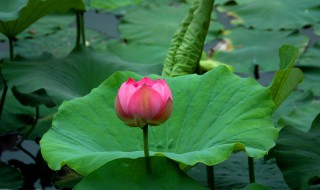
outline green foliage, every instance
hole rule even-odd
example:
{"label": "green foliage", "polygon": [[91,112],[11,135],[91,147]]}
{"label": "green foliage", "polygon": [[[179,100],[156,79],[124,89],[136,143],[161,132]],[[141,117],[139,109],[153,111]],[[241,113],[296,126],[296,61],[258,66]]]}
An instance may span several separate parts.
{"label": "green foliage", "polygon": [[133,5],[140,3],[141,3],[142,0],[120,0],[122,1],[116,0],[90,0],[90,5],[91,7],[106,10],[110,10],[122,7],[124,6]]}
{"label": "green foliage", "polygon": [[[220,11],[227,12],[227,14],[231,15],[235,18],[230,23],[237,25],[243,25],[246,27],[252,27],[258,29],[296,29],[301,28],[304,26],[314,24],[320,21],[319,2],[315,1],[306,1],[302,4],[300,0],[281,1],[277,0],[270,0],[266,1],[262,0],[236,0],[236,5],[228,5],[220,7],[219,8]],[[267,20],[267,22],[261,22],[261,20]],[[294,14],[291,14],[293,10]]]}
{"label": "green foliage", "polygon": [[[0,90],[1,94],[0,113],[0,155],[4,153],[0,163],[0,188],[13,189],[38,189],[34,184],[38,179],[43,189],[55,183],[60,188],[72,188],[84,177],[83,181],[74,188],[81,189],[104,189],[154,187],[165,189],[200,189],[208,184],[204,164],[192,165],[201,162],[215,167],[216,189],[288,189],[281,175],[292,189],[319,189],[319,148],[320,94],[319,38],[320,30],[318,1],[310,0],[303,3],[297,0],[286,1],[240,0],[192,0],[126,0],[122,1],[80,0],[0,0],[0,59],[1,75]],[[143,75],[156,74],[151,77],[158,78],[162,70],[172,90],[174,97],[174,113],[164,125],[150,128],[150,142],[154,174],[147,177],[143,169],[142,130],[126,127],[115,115],[113,106],[115,94],[121,83],[131,77],[138,79]],[[41,141],[42,150],[51,167],[55,169],[63,168],[54,177],[39,153],[36,157],[29,153],[33,163],[23,163],[21,153],[29,154],[24,142],[31,140],[37,143],[46,131],[50,130]],[[248,184],[247,155],[255,157],[256,183]],[[257,84],[254,80],[237,77],[220,65],[225,65],[241,76],[252,75],[254,67],[256,79],[269,87],[265,88]],[[6,159],[6,150],[17,150],[17,157]],[[119,28],[119,34],[108,35],[107,27]],[[90,10],[89,14],[85,13],[85,21],[90,23],[84,31],[82,12]],[[282,133],[273,152],[270,148],[275,145],[279,129]],[[13,51],[15,56],[13,62],[6,58]],[[86,176],[81,176],[65,165],[70,166]],[[20,142],[16,139],[6,138],[10,136],[21,137]],[[102,19],[98,26],[94,26],[96,19]],[[261,159],[267,152],[270,160]],[[204,53],[208,59],[199,60]],[[107,17],[112,18],[116,23],[110,23]],[[7,37],[12,45],[7,47]],[[191,179],[182,170],[190,169],[187,173]],[[240,153],[230,154],[234,151],[244,151]],[[75,48],[80,42],[84,46]],[[273,83],[269,84],[274,73]],[[234,17],[229,19],[225,13]],[[276,158],[279,167],[274,163]],[[216,14],[216,10],[224,12]],[[279,69],[278,50],[280,59]]]}
{"label": "green foliage", "polygon": [[85,177],[79,184],[75,186],[74,190],[99,189],[103,189],[106,187],[116,190],[129,189],[135,190],[144,189],[156,190],[169,189],[182,189],[191,190],[206,189],[199,184],[192,180],[192,179],[179,169],[179,167],[177,163],[164,157],[151,157],[151,169],[152,174],[148,175],[145,169],[141,169],[145,167],[145,159],[143,158],[132,159],[124,158],[118,159],[105,164]]}
{"label": "green foliage", "polygon": [[213,54],[213,58],[218,61],[228,64],[234,67],[235,72],[246,73],[253,73],[254,65],[259,65],[259,71],[262,72],[271,71],[275,71],[279,69],[278,64],[278,51],[281,46],[285,44],[293,45],[298,48],[301,53],[308,43],[308,39],[307,37],[296,32],[288,31],[266,31],[252,30],[240,28],[236,28],[231,30],[225,31],[225,35],[223,37],[227,47],[226,49],[219,49]]}
{"label": "green foliage", "polygon": [[269,88],[270,88],[271,93],[273,100],[275,103],[275,109],[277,109],[282,103],[288,97],[291,92],[298,84],[302,82],[303,78],[303,73],[298,69],[293,68],[293,66],[295,62],[298,55],[298,49],[292,46],[282,46],[279,51],[280,63],[280,70],[276,72],[275,76],[272,83]]}
{"label": "green foliage", "polygon": [[18,90],[22,93],[30,93],[39,89],[44,88],[46,92],[54,101],[58,105],[64,100],[69,100],[74,98],[83,96],[89,93],[91,89],[96,87],[104,80],[114,72],[121,70],[131,70],[141,74],[154,73],[159,73],[161,69],[161,66],[157,65],[134,64],[119,60],[116,56],[113,58],[104,53],[98,53],[89,48],[82,47],[75,50],[65,58],[55,58],[49,54],[45,54],[41,57],[36,59],[30,59],[22,58],[18,59],[14,62],[7,61],[3,70],[3,74],[9,85],[15,85]]}
{"label": "green foliage", "polygon": [[288,125],[292,126],[299,130],[306,132],[310,130],[312,123],[314,119],[319,112],[320,104],[318,100],[314,100],[315,98],[311,90],[303,92],[297,91],[293,91],[284,103],[276,111],[273,116],[275,122],[280,129]]}
{"label": "green foliage", "polygon": [[[73,23],[75,20],[75,16],[72,14],[51,14],[41,18],[35,22],[18,35],[18,36],[15,37],[19,39],[24,39],[29,38],[27,39],[47,36],[53,34],[62,29]],[[0,33],[0,40],[7,40],[7,38]],[[73,32],[74,34],[74,29]]]}
{"label": "green foliage", "polygon": [[[232,153],[228,159],[221,163],[214,166],[215,181],[216,189],[239,189],[244,187],[248,185],[249,181],[248,174],[248,158],[246,154],[242,152]],[[286,184],[283,178],[282,174],[275,161],[275,159],[266,160],[264,159],[260,159],[254,161],[256,183],[266,186],[273,190],[289,190],[289,188]],[[206,168],[203,164],[198,164],[189,170],[187,173],[201,184],[206,185],[207,183],[207,177],[205,172]]]}
{"label": "green foliage", "polygon": [[[320,155],[319,149],[320,143],[320,136],[309,133],[302,132],[292,127],[288,126],[281,131],[280,136],[274,151],[279,168],[283,171],[284,177],[287,183],[291,189],[307,189],[309,185],[310,185],[318,179],[320,178],[320,167],[319,169]],[[315,130],[319,130],[319,125],[314,129]]]}
{"label": "green foliage", "polygon": [[[193,165],[200,162],[210,165],[214,165],[227,159],[233,150],[245,150],[249,156],[257,158],[262,157],[274,144],[278,131],[272,126],[271,114],[273,110],[273,104],[268,89],[261,86],[251,79],[242,79],[232,74],[225,67],[220,67],[202,76],[194,75],[188,75],[175,78],[167,78],[168,83],[172,90],[174,101],[174,109],[173,114],[167,122],[158,127],[150,128],[150,145],[151,155],[162,155],[187,165]],[[143,156],[141,136],[142,131],[136,128],[127,127],[119,120],[114,111],[114,100],[118,88],[129,76],[138,79],[142,77],[132,73],[120,73],[113,75],[87,96],[63,103],[53,121],[53,128],[41,139],[41,149],[43,155],[52,169],[59,169],[64,163],[82,174],[87,174],[109,161],[121,158],[137,158]]]}
{"label": "green foliage", "polygon": [[189,10],[188,14],[177,30],[171,42],[164,65],[162,75],[165,76],[178,76],[182,75],[195,73],[198,67],[201,56],[206,35],[207,34],[210,21],[210,16],[213,8],[214,0],[204,0],[199,2],[195,1],[191,8]]}
{"label": "green foliage", "polygon": [[[8,6],[4,7],[5,10],[1,9],[0,16],[0,33],[2,33],[9,38],[13,38],[24,30],[37,20],[42,17],[50,13],[57,12],[66,12],[72,9],[81,10],[85,10],[85,6],[81,0],[48,0],[44,1],[40,0],[29,0],[27,5],[24,0],[24,4],[19,4],[15,1],[1,0],[0,3],[1,5],[4,4]],[[6,14],[6,7],[10,7],[9,10],[11,10],[10,14]]]}
{"label": "green foliage", "polygon": [[23,178],[20,172],[16,169],[8,165],[3,162],[0,162],[0,177],[1,175],[0,182],[0,188],[3,189],[17,189],[20,187],[22,187],[23,182]]}

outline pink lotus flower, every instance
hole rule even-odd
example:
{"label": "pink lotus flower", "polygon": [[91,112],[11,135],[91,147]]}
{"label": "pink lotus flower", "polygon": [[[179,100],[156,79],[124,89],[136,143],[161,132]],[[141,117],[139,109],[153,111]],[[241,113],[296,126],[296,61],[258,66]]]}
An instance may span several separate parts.
{"label": "pink lotus flower", "polygon": [[115,102],[115,110],[119,118],[127,124],[127,125],[137,127],[143,127],[148,124],[151,125],[158,125],[162,123],[168,119],[171,114],[173,106],[173,103],[171,91],[169,87],[164,79],[158,79],[155,81],[147,77],[145,77],[137,82],[133,79],[129,78],[125,83],[123,83],[118,91]]}

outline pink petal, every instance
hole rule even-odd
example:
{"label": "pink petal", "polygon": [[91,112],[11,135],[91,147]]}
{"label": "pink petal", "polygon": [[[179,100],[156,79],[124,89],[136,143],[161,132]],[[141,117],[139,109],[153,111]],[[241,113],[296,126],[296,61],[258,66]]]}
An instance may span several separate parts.
{"label": "pink petal", "polygon": [[140,118],[147,121],[151,119],[157,115],[162,107],[164,102],[160,94],[149,86],[145,84],[144,84],[133,94],[128,104],[128,115],[134,117]]}
{"label": "pink petal", "polygon": [[138,82],[139,85],[141,85],[145,84],[151,86],[156,83],[154,82],[156,81],[154,81],[151,79],[147,77],[142,77],[144,78],[139,81]]}
{"label": "pink petal", "polygon": [[118,92],[119,98],[120,103],[123,110],[127,115],[128,113],[128,103],[133,93],[134,94],[139,88],[138,84],[132,79],[130,78],[129,77],[128,81],[122,84]]}
{"label": "pink petal", "polygon": [[163,100],[165,100],[164,87],[163,85],[157,82],[151,87],[158,92],[161,96]]}
{"label": "pink petal", "polygon": [[172,112],[173,106],[173,102],[171,98],[169,98],[162,108],[160,112],[151,120],[149,122],[150,125],[158,125],[166,121],[170,116]]}
{"label": "pink petal", "polygon": [[131,125],[135,123],[134,119],[128,116],[123,109],[120,102],[119,95],[119,94],[116,96],[115,105],[114,105],[116,113],[120,119],[126,123],[126,124]]}
{"label": "pink petal", "polygon": [[171,98],[171,100],[173,100],[171,91],[166,81],[164,80],[166,79],[157,79],[156,83],[161,85],[162,86],[163,94],[163,99],[166,100],[169,98]]}

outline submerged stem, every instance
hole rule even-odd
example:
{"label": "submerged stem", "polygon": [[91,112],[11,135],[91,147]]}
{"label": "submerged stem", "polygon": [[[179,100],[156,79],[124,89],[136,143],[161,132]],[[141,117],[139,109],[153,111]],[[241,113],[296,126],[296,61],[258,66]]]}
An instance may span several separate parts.
{"label": "submerged stem", "polygon": [[254,166],[254,159],[252,157],[248,157],[248,161],[249,175],[249,179],[250,183],[255,183],[255,179]]}
{"label": "submerged stem", "polygon": [[148,139],[148,125],[146,125],[142,128],[143,130],[143,134],[144,148],[144,152],[146,164],[146,170],[148,174],[151,174],[150,158],[149,155]]}
{"label": "submerged stem", "polygon": [[76,39],[76,47],[79,47],[80,45],[81,30],[80,32],[81,27],[80,20],[81,20],[80,18],[80,14],[78,11],[74,14],[76,14],[76,28],[77,32]]}
{"label": "submerged stem", "polygon": [[80,18],[80,29],[82,40],[82,45],[84,45],[85,47],[86,43],[85,32],[84,17],[84,12],[82,11],[81,10],[79,14]]}
{"label": "submerged stem", "polygon": [[8,88],[6,80],[3,78],[2,77],[4,87],[3,88],[2,94],[0,102],[0,119],[4,108],[4,106],[6,97]]}
{"label": "submerged stem", "polygon": [[214,166],[206,166],[207,172],[207,179],[208,187],[212,190],[216,189],[215,188],[214,175]]}
{"label": "submerged stem", "polygon": [[36,111],[36,115],[33,123],[31,127],[27,133],[20,141],[17,145],[18,147],[23,143],[25,139],[27,139],[34,129],[39,119],[40,114],[39,110],[39,106],[37,106],[35,107]]}
{"label": "submerged stem", "polygon": [[14,49],[13,44],[14,38],[10,37],[9,38],[9,51],[10,55],[9,53],[10,57],[10,61],[13,61],[14,57]]}

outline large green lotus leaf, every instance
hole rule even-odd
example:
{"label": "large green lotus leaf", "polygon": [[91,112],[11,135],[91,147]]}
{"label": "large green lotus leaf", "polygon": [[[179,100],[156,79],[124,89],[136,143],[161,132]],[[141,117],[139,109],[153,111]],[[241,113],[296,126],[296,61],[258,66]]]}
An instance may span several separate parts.
{"label": "large green lotus leaf", "polygon": [[[243,153],[239,152],[231,155],[227,160],[215,166],[214,167],[215,183],[216,189],[222,189],[224,190],[238,188],[242,188],[249,184],[248,163],[248,157]],[[276,164],[274,159],[266,160],[260,159],[254,161],[255,175],[256,182],[260,184],[268,187],[273,190],[287,190],[289,189],[284,180],[282,174],[280,170]],[[189,170],[187,173],[189,175],[201,184],[206,185],[207,183],[206,166],[202,164],[198,164]]]}
{"label": "large green lotus leaf", "polygon": [[23,178],[20,172],[16,169],[8,165],[3,162],[0,162],[0,177],[1,175],[0,182],[0,189],[17,189],[22,187],[23,183]]}
{"label": "large green lotus leaf", "polygon": [[315,137],[312,133],[305,133],[294,128],[289,126],[285,128],[281,131],[280,136],[274,151],[279,168],[281,169],[284,175],[284,178],[291,189],[307,189],[310,183],[311,183],[315,180],[320,178],[320,169],[319,165],[320,159],[320,136]]}
{"label": "large green lotus leaf", "polygon": [[298,29],[304,27],[302,26],[311,25],[317,23],[320,19],[319,2],[310,0],[303,3],[301,3],[301,0],[270,0],[266,1],[262,0],[251,0],[243,2],[243,0],[236,0],[237,5],[219,7],[219,10],[227,13],[235,18],[231,22],[232,24],[239,25],[243,25],[247,27],[252,27],[258,29]]}
{"label": "large green lotus leaf", "polygon": [[[14,37],[16,36],[40,18],[51,13],[57,12],[61,13],[62,12],[66,12],[72,9],[85,10],[85,6],[82,0],[48,0],[44,1],[40,0],[29,0],[27,5],[20,7],[20,12],[17,18],[16,14],[9,17],[0,17],[0,33],[2,33],[8,37]],[[6,3],[10,2],[8,0],[0,0],[0,4]],[[14,1],[10,1],[11,6],[12,2],[16,2]]]}
{"label": "large green lotus leaf", "polygon": [[[53,15],[48,15],[41,18],[34,23],[17,36],[18,39],[29,38],[33,38],[42,36],[46,36],[54,33],[66,27],[72,23],[75,19],[75,15],[71,14],[51,14]],[[8,40],[5,36],[0,33],[0,40]]]}
{"label": "large green lotus leaf", "polygon": [[[32,39],[25,39],[15,42],[14,47],[15,53],[20,55],[24,57],[34,57],[41,56],[44,52],[48,52],[52,54],[56,57],[61,58],[65,57],[71,52],[75,45],[76,41],[76,28],[67,27],[51,35],[47,36],[43,36]],[[85,34],[86,32],[86,43],[90,46],[104,46],[109,39],[109,37],[93,30],[86,29]]]}
{"label": "large green lotus leaf", "polygon": [[305,36],[295,32],[287,31],[262,31],[245,29],[241,28],[237,28],[237,29],[226,31],[224,38],[227,42],[228,50],[219,50],[214,53],[212,57],[216,60],[233,66],[236,72],[253,73],[255,64],[259,65],[259,71],[275,71],[279,69],[278,62],[278,49],[284,44],[292,45],[298,48],[300,53],[304,50],[308,42],[308,38]]}
{"label": "large green lotus leaf", "polygon": [[124,61],[113,55],[107,52],[98,53],[89,48],[80,47],[74,50],[71,54],[64,58],[55,58],[48,54],[44,54],[41,58],[33,59],[18,58],[15,62],[5,62],[5,65],[2,71],[5,79],[7,80],[9,85],[15,85],[20,92],[25,93],[29,93],[39,89],[44,88],[49,96],[53,99],[57,106],[64,100],[67,100],[86,95],[94,88],[98,86],[103,81],[115,71],[124,70],[131,70],[141,74],[160,73],[162,68],[160,64],[135,64]]}
{"label": "large green lotus leaf", "polygon": [[[173,93],[174,105],[173,113],[167,122],[157,127],[150,127],[150,155],[162,155],[187,165],[193,165],[200,162],[210,165],[218,164],[228,158],[233,150],[245,150],[249,156],[256,158],[262,157],[274,145],[278,130],[273,127],[271,116],[273,109],[273,103],[268,89],[259,85],[254,79],[242,79],[231,73],[225,67],[221,66],[203,75],[187,75],[179,77],[166,79]],[[81,174],[87,174],[108,162],[120,158],[134,158],[143,157],[142,129],[126,126],[117,116],[114,110],[114,101],[117,91],[121,84],[131,77],[137,80],[143,77],[130,72],[117,72],[95,89],[87,96],[63,103],[54,118],[52,128],[45,134],[40,143],[42,154],[52,169],[56,170],[65,164],[74,169]]]}
{"label": "large green lotus leaf", "polygon": [[154,190],[173,189],[187,189],[189,190],[206,189],[192,179],[179,169],[179,165],[175,162],[164,157],[150,157],[151,171],[151,175],[147,174],[145,167],[145,159],[143,158],[132,159],[124,158],[115,160],[105,164],[85,177],[79,184],[75,186],[74,190],[99,189],[112,189],[116,190],[129,189],[135,190],[146,189]]}

